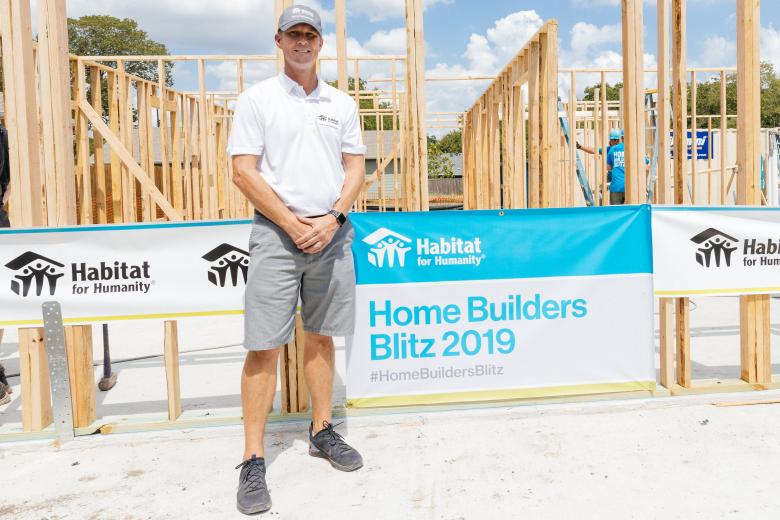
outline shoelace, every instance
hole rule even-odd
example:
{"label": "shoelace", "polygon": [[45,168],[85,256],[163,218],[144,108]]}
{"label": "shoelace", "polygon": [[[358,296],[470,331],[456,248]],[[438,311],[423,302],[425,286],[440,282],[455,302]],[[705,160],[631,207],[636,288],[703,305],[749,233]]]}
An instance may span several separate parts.
{"label": "shoelace", "polygon": [[260,460],[253,454],[252,457],[239,464],[235,469],[244,468],[248,466],[248,468],[243,481],[248,483],[248,491],[250,492],[265,488],[264,475],[265,477],[265,469]]}
{"label": "shoelace", "polygon": [[341,435],[334,430],[335,427],[340,426],[344,422],[334,425],[323,420],[323,430],[319,433],[324,432],[330,437],[329,441],[330,447],[336,447],[337,445],[341,453],[351,448],[347,443],[346,443]]}

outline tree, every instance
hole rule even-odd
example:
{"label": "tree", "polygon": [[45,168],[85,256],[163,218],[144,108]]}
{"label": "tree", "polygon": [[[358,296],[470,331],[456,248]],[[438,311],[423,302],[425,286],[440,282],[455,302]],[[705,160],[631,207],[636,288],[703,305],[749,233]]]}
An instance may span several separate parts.
{"label": "tree", "polygon": [[[762,62],[760,67],[761,99],[761,126],[765,128],[771,128],[780,126],[780,77],[770,62]],[[706,120],[703,116],[720,114],[720,77],[716,76],[704,81],[697,81],[697,110],[698,128],[706,127]],[[737,73],[728,73],[726,77],[726,92],[727,114],[732,115],[737,114]],[[618,100],[622,83],[616,83],[614,86],[607,84],[607,100]],[[601,85],[595,84],[584,89],[585,94],[583,99],[587,101],[593,101],[594,91]],[[691,110],[691,85],[688,84],[687,92],[688,114]],[[729,118],[728,123],[729,128],[736,128],[736,118]],[[719,122],[715,122],[715,126],[719,126]]]}
{"label": "tree", "polygon": [[[615,101],[619,100],[619,94],[620,90],[623,86],[623,82],[619,82],[614,85],[610,85],[609,83],[606,83],[607,95],[607,101]],[[593,101],[594,99],[595,89],[601,87],[601,83],[586,87],[585,86],[583,101]]]}
{"label": "tree", "polygon": [[[80,56],[111,55],[121,56],[138,55],[169,55],[168,49],[165,45],[149,38],[147,33],[138,27],[137,22],[129,18],[119,19],[112,16],[102,15],[88,15],[77,19],[69,18],[67,22],[68,26],[69,49],[70,53]],[[153,82],[158,82],[157,62],[142,62],[132,61],[125,64],[125,68],[127,72]],[[173,63],[167,61],[165,65],[166,79],[166,86],[173,87]],[[105,62],[107,66],[116,67],[116,62]]]}
{"label": "tree", "polygon": [[[361,93],[361,97],[359,103],[359,107],[361,111],[368,111],[374,108],[374,103],[373,99],[366,97],[364,93],[367,89],[367,82],[363,79],[359,77],[358,84]],[[374,131],[380,129],[378,124],[379,118],[375,115],[367,115],[362,117],[363,131]],[[392,114],[382,115],[382,126],[383,130],[392,130]],[[392,107],[391,103],[387,101],[382,101],[377,103],[377,109],[388,109]],[[348,79],[348,91],[354,91],[354,78],[350,76]],[[337,80],[326,82],[337,89]],[[373,91],[379,93],[379,90],[375,88]],[[396,128],[399,127],[397,122]]]}
{"label": "tree", "polygon": [[[761,109],[761,127],[780,127],[780,80],[771,63],[762,61],[760,69]],[[714,77],[706,81],[697,82],[697,115],[720,115],[720,77]],[[737,76],[734,72],[726,75],[726,103],[727,113],[732,115],[737,113]],[[689,108],[691,105],[691,86],[688,85],[687,99]],[[729,118],[729,128],[736,128],[736,120],[733,118]],[[699,127],[706,126],[706,120],[698,121]]]}
{"label": "tree", "polygon": [[462,153],[462,134],[461,130],[455,130],[444,135],[438,142],[439,147],[442,152],[450,154],[458,154]]}
{"label": "tree", "polygon": [[454,176],[454,167],[452,159],[441,149],[439,140],[434,136],[427,136],[428,160],[428,178],[450,178]]}

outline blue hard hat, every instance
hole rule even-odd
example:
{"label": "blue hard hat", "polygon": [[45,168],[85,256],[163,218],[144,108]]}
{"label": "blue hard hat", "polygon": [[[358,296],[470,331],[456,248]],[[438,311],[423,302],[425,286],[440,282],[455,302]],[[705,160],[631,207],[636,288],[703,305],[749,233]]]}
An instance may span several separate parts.
{"label": "blue hard hat", "polygon": [[609,140],[620,140],[623,134],[622,135],[622,130],[616,128],[611,130],[609,136]]}

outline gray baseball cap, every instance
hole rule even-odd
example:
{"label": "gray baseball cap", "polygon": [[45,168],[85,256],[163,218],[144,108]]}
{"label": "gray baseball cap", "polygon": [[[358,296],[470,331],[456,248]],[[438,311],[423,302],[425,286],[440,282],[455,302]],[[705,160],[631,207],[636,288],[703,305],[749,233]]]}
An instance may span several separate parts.
{"label": "gray baseball cap", "polygon": [[279,19],[278,28],[281,31],[285,31],[291,27],[298,24],[303,23],[307,24],[314,28],[322,36],[322,28],[320,16],[315,10],[307,6],[301,5],[294,5],[284,10]]}

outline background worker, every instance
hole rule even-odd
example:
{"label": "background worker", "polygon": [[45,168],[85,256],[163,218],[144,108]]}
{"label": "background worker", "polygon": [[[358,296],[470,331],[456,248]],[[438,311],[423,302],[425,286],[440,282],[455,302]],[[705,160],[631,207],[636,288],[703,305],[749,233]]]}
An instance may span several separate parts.
{"label": "background worker", "polygon": [[[607,147],[607,180],[609,184],[610,198],[610,205],[619,204],[623,204],[625,200],[625,186],[624,182],[625,172],[625,161],[622,140],[623,134],[621,129],[615,128],[610,131],[609,138],[609,143]],[[583,146],[578,141],[576,144],[577,149],[590,154],[603,154],[603,149],[599,147],[597,151],[592,147]],[[617,146],[621,146],[621,150],[618,156],[612,153],[612,149]],[[612,159],[612,164],[609,163]]]}
{"label": "background worker", "polygon": [[[10,221],[6,209],[6,205],[8,197],[8,186],[10,182],[10,167],[8,139],[7,131],[4,127],[0,126],[0,228],[5,228],[10,227]],[[6,404],[11,400],[10,395],[12,390],[6,379],[4,367],[0,363],[0,405]],[[2,343],[3,334],[4,330],[0,328],[0,343]]]}

